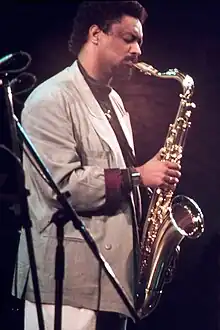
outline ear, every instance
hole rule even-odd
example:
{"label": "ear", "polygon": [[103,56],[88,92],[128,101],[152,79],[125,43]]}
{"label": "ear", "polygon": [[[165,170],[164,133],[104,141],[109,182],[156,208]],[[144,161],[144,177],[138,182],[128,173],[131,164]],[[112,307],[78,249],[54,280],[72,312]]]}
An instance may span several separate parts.
{"label": "ear", "polygon": [[93,44],[97,45],[99,41],[101,32],[101,30],[98,26],[94,24],[95,25],[92,25],[89,29],[89,39]]}

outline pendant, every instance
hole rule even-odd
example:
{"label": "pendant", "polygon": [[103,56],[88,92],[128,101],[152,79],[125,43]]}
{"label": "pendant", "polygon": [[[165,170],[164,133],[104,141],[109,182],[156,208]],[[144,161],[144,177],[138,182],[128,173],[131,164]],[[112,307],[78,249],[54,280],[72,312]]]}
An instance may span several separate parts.
{"label": "pendant", "polygon": [[111,120],[111,111],[109,110],[108,109],[106,113],[105,111],[105,116],[109,119],[107,120]]}

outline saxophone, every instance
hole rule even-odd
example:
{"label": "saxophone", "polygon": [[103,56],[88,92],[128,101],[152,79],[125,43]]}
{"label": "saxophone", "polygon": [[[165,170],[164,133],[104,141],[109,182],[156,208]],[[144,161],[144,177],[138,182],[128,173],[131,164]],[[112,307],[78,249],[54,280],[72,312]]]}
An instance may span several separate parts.
{"label": "saxophone", "polygon": [[[136,308],[140,318],[144,318],[152,312],[159,302],[164,284],[172,280],[176,262],[180,249],[179,243],[186,237],[194,239],[199,237],[204,232],[204,218],[201,210],[195,201],[188,197],[183,195],[178,195],[173,198],[174,191],[160,188],[158,188],[151,192],[150,203],[147,215],[144,221],[140,241],[140,264],[136,300]],[[191,124],[190,120],[191,112],[195,108],[195,104],[191,102],[194,86],[194,81],[189,75],[185,75],[176,69],[170,69],[163,74],[153,67],[140,61],[139,63],[133,64],[136,69],[145,74],[167,79],[176,79],[181,83],[183,91],[180,95],[180,102],[177,114],[174,123],[170,125],[164,145],[161,151],[161,161],[171,161],[180,164],[187,133]]]}

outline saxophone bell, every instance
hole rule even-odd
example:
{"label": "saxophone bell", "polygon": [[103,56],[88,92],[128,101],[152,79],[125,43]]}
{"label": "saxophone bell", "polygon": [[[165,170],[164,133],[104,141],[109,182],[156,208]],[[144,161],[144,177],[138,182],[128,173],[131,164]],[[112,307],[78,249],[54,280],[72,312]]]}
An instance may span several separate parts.
{"label": "saxophone bell", "polygon": [[201,234],[204,230],[204,219],[202,211],[198,205],[193,199],[188,197],[184,195],[178,195],[173,198],[171,206],[172,210],[171,213],[171,220],[173,224],[182,235],[184,237],[193,238],[191,239],[199,238]]}

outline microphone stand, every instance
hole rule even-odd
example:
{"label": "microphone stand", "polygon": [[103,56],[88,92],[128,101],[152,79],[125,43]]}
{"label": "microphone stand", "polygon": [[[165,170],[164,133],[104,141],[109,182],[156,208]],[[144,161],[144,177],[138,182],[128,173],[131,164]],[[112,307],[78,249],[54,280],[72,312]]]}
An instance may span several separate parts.
{"label": "microphone stand", "polygon": [[62,329],[62,312],[63,290],[64,271],[65,267],[65,255],[63,243],[64,237],[64,227],[65,223],[64,216],[62,210],[60,210],[54,214],[51,220],[51,223],[55,223],[57,228],[57,243],[55,259],[55,308],[54,329],[58,330]]}
{"label": "microphone stand", "polygon": [[[56,280],[56,302],[62,305],[62,284],[64,276],[64,250],[62,245],[63,237],[63,228],[64,224],[71,220],[73,225],[81,234],[104,271],[115,288],[135,321],[136,322],[140,319],[130,300],[121,286],[112,269],[100,252],[93,238],[67,199],[67,193],[61,193],[58,187],[54,181],[49,171],[41,159],[35,148],[31,142],[24,129],[15,115],[12,115],[15,121],[24,147],[24,151],[35,168],[44,180],[51,188],[57,197],[57,200],[63,208],[56,213],[48,224],[42,231],[42,232],[53,222],[57,227],[57,232],[58,244],[56,254],[56,258],[62,259],[60,271],[56,268],[55,274]],[[55,315],[55,330],[61,330],[61,315]],[[61,305],[54,310],[57,312],[61,313]]]}
{"label": "microphone stand", "polygon": [[16,163],[16,174],[16,181],[18,192],[18,196],[20,204],[21,210],[21,214],[22,218],[20,226],[24,228],[26,236],[27,245],[31,271],[34,289],[35,298],[39,325],[39,330],[45,330],[44,322],[42,313],[41,302],[39,286],[37,274],[35,257],[34,253],[33,242],[31,231],[31,223],[28,210],[27,196],[27,192],[25,188],[25,184],[24,175],[21,163],[19,158],[20,152],[18,136],[17,135],[16,124],[14,120],[14,109],[13,105],[12,92],[9,81],[7,78],[7,73],[4,73],[0,80],[0,88],[3,88],[3,93],[5,101],[5,107],[6,111],[5,116],[9,128],[10,134],[10,140],[9,142],[11,151],[7,148],[2,149],[5,153],[10,154],[14,159]]}

